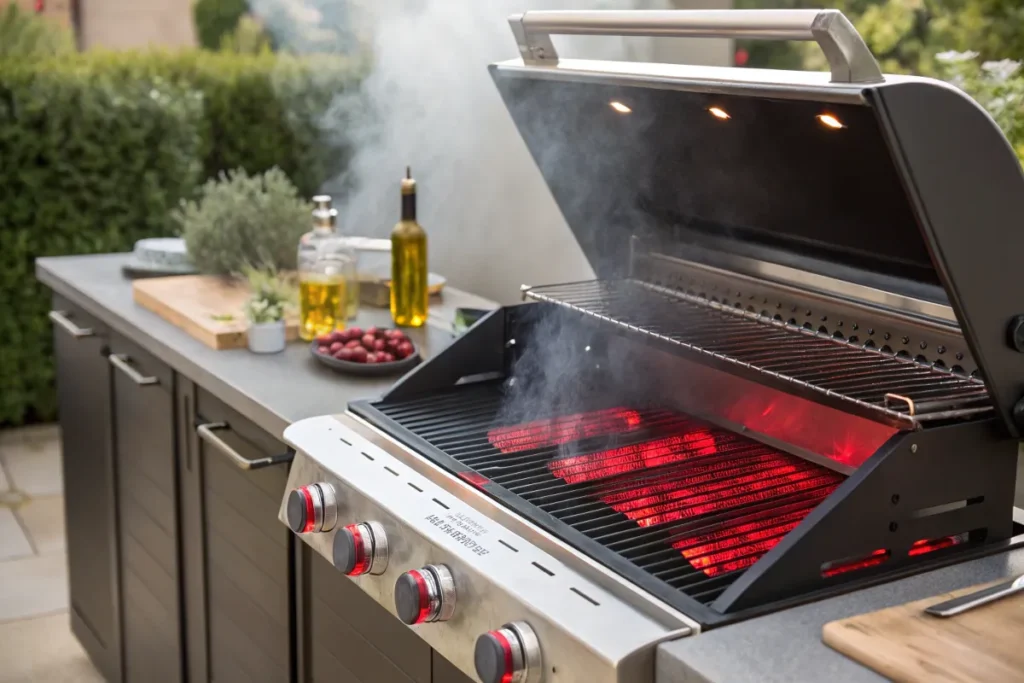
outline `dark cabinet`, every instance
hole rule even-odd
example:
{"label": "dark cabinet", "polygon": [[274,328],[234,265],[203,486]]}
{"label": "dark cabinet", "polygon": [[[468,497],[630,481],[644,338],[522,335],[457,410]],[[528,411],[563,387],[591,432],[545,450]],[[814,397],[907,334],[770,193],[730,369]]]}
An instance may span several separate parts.
{"label": "dark cabinet", "polygon": [[[427,643],[345,576],[341,574],[326,560],[303,544],[301,553],[303,606],[302,632],[306,673],[304,683],[430,683],[432,650]],[[454,679],[449,679],[449,683],[462,683]]]}
{"label": "dark cabinet", "polygon": [[113,369],[113,441],[116,469],[119,529],[123,680],[127,683],[176,683],[182,680],[182,619],[179,562],[178,493],[174,423],[174,376],[172,370],[128,341],[112,336],[108,361]]}
{"label": "dark cabinet", "polygon": [[190,407],[194,419],[179,422],[179,430],[188,435],[189,446],[183,464],[183,484],[188,490],[183,499],[185,557],[190,681],[217,681],[221,683],[287,683],[295,677],[293,571],[294,541],[288,529],[276,519],[287,480],[287,466],[292,458],[285,445],[194,384],[179,390],[179,407]]}
{"label": "dark cabinet", "polygon": [[62,430],[63,466],[71,629],[101,673],[110,681],[120,681],[120,630],[118,608],[118,589],[115,481],[111,442],[110,368],[105,355],[106,333],[97,321],[55,296],[50,316],[53,326],[59,418]]}

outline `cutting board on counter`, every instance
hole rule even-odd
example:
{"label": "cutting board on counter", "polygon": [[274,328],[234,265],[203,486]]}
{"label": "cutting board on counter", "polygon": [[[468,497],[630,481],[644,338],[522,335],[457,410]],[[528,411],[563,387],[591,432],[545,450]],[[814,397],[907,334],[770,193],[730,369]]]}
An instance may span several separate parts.
{"label": "cutting board on counter", "polygon": [[952,598],[967,594],[998,582],[992,582],[897,606],[828,623],[823,627],[823,640],[827,645],[882,675],[899,682],[988,682],[1009,683],[1024,680],[1024,595],[1011,596],[950,618],[937,618],[923,612],[925,608]]}
{"label": "cutting board on counter", "polygon": [[[132,284],[135,303],[159,315],[211,348],[219,350],[247,347],[246,321],[243,309],[250,292],[244,284],[223,277],[204,275],[189,275],[135,280]],[[286,321],[287,340],[292,341],[298,338],[298,320],[294,316]]]}

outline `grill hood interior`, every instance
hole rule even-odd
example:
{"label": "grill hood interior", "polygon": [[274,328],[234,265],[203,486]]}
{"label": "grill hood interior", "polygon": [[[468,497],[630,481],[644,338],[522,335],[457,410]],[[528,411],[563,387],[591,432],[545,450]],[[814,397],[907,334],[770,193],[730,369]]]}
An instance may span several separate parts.
{"label": "grill hood interior", "polygon": [[[1007,327],[1024,309],[1016,267],[1024,250],[1024,234],[1018,226],[1024,211],[1024,174],[1005,137],[987,114],[962,92],[934,80],[889,76],[876,85],[830,84],[824,74],[567,61],[537,67],[518,60],[490,66],[491,74],[513,120],[598,278],[627,277],[632,237],[660,252],[714,265],[714,254],[740,255],[951,307],[1008,430],[1016,437],[1024,419],[1014,417],[1014,407],[1024,394],[1024,356],[1007,343]],[[830,116],[844,127],[824,126],[822,116]]]}

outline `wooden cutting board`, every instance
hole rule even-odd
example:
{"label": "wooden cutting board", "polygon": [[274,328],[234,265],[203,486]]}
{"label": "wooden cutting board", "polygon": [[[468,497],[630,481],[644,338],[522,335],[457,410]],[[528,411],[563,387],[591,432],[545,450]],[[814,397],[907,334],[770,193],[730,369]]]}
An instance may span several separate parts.
{"label": "wooden cutting board", "polygon": [[[185,331],[208,346],[216,350],[243,348],[247,347],[246,321],[243,309],[249,294],[248,288],[242,283],[222,277],[205,275],[191,275],[142,279],[133,281],[133,295],[134,301]],[[288,340],[292,341],[298,338],[298,317],[292,316],[287,321],[286,335]]]}
{"label": "wooden cutting board", "polygon": [[993,582],[829,623],[823,627],[823,640],[827,645],[892,680],[903,682],[982,682],[1005,683],[1024,680],[1024,595],[1011,596],[950,618],[934,617],[923,612],[924,608],[997,583]]}

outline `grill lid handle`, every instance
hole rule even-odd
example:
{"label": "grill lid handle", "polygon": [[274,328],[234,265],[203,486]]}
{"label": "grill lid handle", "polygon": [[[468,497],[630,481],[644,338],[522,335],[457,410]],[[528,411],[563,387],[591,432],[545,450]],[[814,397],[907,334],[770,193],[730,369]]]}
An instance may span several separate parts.
{"label": "grill lid handle", "polygon": [[550,35],[587,35],[720,38],[816,41],[829,61],[833,83],[878,83],[884,80],[879,67],[867,46],[850,21],[839,10],[790,10],[708,10],[534,11],[509,16],[509,21],[525,64],[540,66],[557,66],[559,57],[550,39]]}

